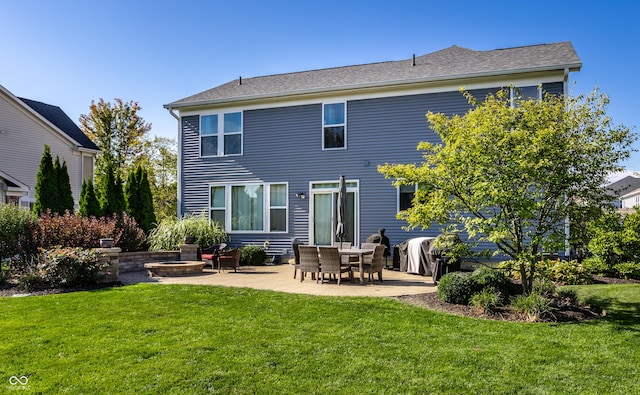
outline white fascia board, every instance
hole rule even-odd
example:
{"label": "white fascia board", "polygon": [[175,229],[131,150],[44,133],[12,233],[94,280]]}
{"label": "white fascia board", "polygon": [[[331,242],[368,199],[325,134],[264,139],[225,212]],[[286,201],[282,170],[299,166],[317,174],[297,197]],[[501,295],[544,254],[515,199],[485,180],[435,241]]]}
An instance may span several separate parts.
{"label": "white fascia board", "polygon": [[180,112],[180,116],[201,114],[207,111],[229,111],[250,110],[320,103],[328,99],[346,101],[434,93],[457,91],[461,88],[468,90],[491,88],[498,86],[524,86],[555,82],[564,82],[564,70],[553,69],[543,73],[528,73],[517,75],[509,74],[512,78],[507,78],[503,75],[490,74],[482,78],[476,77],[463,79],[426,81],[422,80],[398,84],[378,85],[367,87],[342,87],[330,90],[302,91],[294,94],[290,92],[279,96],[263,96],[245,97],[236,99],[193,103],[187,106],[169,108]]}
{"label": "white fascia board", "polygon": [[28,190],[29,186],[26,184],[18,180],[6,173],[2,171],[0,171],[0,177],[13,183],[24,189]]}
{"label": "white fascia board", "polygon": [[15,103],[15,105],[28,115],[35,119],[39,122],[43,124],[44,127],[50,129],[61,138],[72,144],[76,150],[77,149],[82,146],[76,141],[45,118],[22,101],[1,85],[0,86],[0,92],[4,93],[9,99]]}

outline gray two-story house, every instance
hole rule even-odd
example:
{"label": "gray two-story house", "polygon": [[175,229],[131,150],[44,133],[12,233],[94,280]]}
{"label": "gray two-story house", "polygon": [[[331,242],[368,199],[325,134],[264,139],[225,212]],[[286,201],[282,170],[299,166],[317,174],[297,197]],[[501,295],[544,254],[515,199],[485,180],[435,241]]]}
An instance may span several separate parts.
{"label": "gray two-story house", "polygon": [[384,227],[392,245],[413,237],[438,235],[438,227],[409,231],[403,230],[404,222],[397,219],[396,214],[411,204],[414,187],[396,188],[377,171],[377,166],[386,163],[420,163],[422,154],[415,149],[419,141],[438,141],[438,137],[430,128],[425,115],[429,111],[451,115],[466,113],[471,107],[458,89],[463,87],[479,99],[501,88],[514,87],[525,97],[539,97],[544,92],[566,94],[570,73],[581,69],[581,62],[570,42],[483,51],[477,51],[454,46],[432,53],[403,60],[238,79],[164,106],[179,120],[179,171],[178,214],[205,212],[227,230],[233,245],[261,244],[268,239],[272,247],[289,248],[293,237],[310,244],[327,245],[335,241],[336,201],[340,174],[347,180],[347,239],[357,245]]}

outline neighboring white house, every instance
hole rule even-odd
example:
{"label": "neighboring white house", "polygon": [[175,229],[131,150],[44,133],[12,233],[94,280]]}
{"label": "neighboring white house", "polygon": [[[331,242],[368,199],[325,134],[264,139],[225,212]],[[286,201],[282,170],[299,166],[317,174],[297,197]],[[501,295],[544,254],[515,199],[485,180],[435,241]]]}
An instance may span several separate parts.
{"label": "neighboring white house", "polygon": [[610,195],[616,198],[614,202],[616,208],[622,211],[628,211],[635,207],[640,207],[640,174],[631,171],[622,173],[622,177],[610,183],[607,187]]}
{"label": "neighboring white house", "polygon": [[0,84],[0,203],[8,203],[17,204],[23,207],[30,207],[34,200],[36,179],[45,145],[49,145],[53,159],[59,157],[61,161],[66,161],[74,201],[77,206],[82,185],[84,179],[93,179],[94,158],[100,150],[59,107],[27,99],[18,98]]}

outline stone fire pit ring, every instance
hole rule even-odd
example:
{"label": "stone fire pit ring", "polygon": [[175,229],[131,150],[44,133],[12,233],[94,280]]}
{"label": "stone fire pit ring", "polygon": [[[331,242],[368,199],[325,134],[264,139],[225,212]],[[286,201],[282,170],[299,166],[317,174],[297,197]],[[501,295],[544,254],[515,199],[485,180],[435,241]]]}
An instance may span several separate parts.
{"label": "stone fire pit ring", "polygon": [[148,275],[151,277],[163,277],[186,276],[203,273],[205,262],[201,261],[168,261],[166,262],[157,262],[145,263],[144,266],[148,271]]}

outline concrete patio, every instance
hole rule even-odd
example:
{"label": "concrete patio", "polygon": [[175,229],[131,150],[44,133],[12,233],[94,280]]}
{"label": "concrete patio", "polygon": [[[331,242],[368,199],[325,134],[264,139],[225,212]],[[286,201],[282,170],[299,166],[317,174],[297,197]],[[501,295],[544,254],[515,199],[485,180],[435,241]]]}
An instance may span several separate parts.
{"label": "concrete patio", "polygon": [[242,287],[302,294],[333,296],[366,296],[385,297],[435,292],[436,288],[430,276],[422,276],[391,270],[383,269],[383,283],[377,282],[373,284],[365,281],[365,285],[360,285],[357,279],[358,274],[354,273],[356,279],[352,284],[344,274],[342,283],[339,287],[334,280],[321,284],[307,276],[304,281],[300,282],[300,273],[293,279],[293,266],[283,264],[271,266],[243,266],[235,273],[231,270],[224,270],[220,273],[207,267],[202,274],[189,276],[169,277],[149,277],[146,271],[129,272],[119,274],[119,280],[124,284],[146,283],[212,285],[234,287]]}

